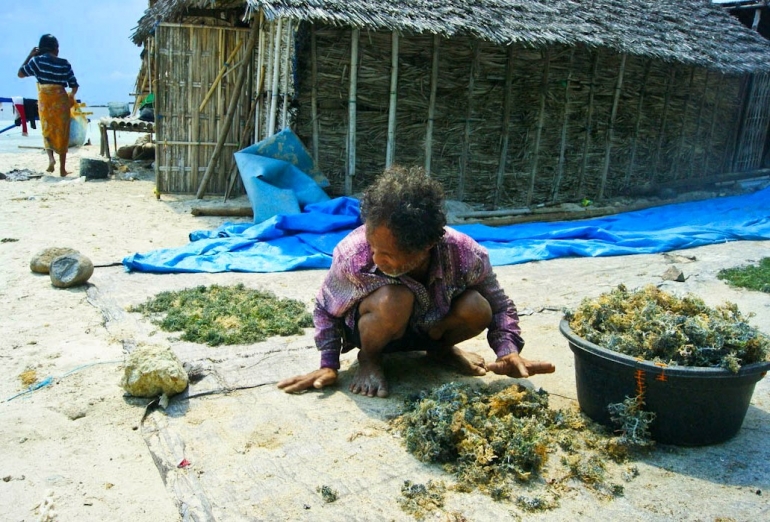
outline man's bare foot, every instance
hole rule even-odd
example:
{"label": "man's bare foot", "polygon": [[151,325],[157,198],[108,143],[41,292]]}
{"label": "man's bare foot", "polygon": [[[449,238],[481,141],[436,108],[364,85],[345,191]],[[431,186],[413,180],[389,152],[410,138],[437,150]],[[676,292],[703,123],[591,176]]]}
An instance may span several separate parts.
{"label": "man's bare foot", "polygon": [[357,394],[366,395],[370,397],[387,397],[389,394],[389,389],[380,358],[371,358],[359,351],[358,357],[359,367],[349,387],[350,391]]}
{"label": "man's bare foot", "polygon": [[52,173],[55,169],[55,163],[51,162],[46,170],[47,172]]}
{"label": "man's bare foot", "polygon": [[435,358],[438,362],[448,365],[466,375],[481,376],[486,375],[486,364],[483,357],[475,353],[463,350],[456,346],[451,347],[437,351],[428,352],[429,356]]}

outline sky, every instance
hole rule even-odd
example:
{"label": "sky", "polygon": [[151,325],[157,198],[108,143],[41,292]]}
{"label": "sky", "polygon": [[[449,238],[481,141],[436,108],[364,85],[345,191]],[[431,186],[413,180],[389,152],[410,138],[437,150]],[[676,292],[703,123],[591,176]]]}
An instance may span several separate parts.
{"label": "sky", "polygon": [[17,73],[24,60],[43,34],[50,33],[58,39],[60,47],[59,56],[70,61],[80,86],[77,97],[87,105],[104,105],[109,101],[132,102],[141,61],[140,55],[142,48],[134,44],[130,38],[148,5],[148,0],[0,0],[2,7],[0,11],[0,97],[20,96],[38,99],[35,78],[18,78]]}

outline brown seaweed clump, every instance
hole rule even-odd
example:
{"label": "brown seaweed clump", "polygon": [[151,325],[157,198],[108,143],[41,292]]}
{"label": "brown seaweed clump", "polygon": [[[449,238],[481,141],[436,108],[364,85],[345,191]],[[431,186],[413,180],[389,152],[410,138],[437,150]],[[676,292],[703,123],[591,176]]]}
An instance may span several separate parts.
{"label": "brown seaweed clump", "polygon": [[407,450],[424,462],[440,464],[457,479],[453,489],[466,492],[477,489],[486,493],[496,500],[512,500],[525,510],[546,510],[557,506],[560,493],[568,481],[576,479],[603,497],[610,498],[622,493],[622,486],[610,484],[606,471],[609,458],[619,462],[627,459],[629,448],[585,417],[577,410],[555,410],[548,408],[548,392],[531,390],[519,385],[513,385],[496,391],[494,386],[479,388],[452,382],[408,399],[404,413],[393,421],[393,426],[404,438]]}
{"label": "brown seaweed clump", "polygon": [[770,352],[770,339],[746,322],[749,317],[743,316],[734,303],[728,303],[711,309],[701,299],[691,294],[679,298],[652,285],[630,292],[623,284],[618,287],[593,299],[585,299],[574,312],[567,312],[565,316],[575,334],[598,346],[644,360],[672,365],[694,367],[722,367],[736,373],[743,365],[769,360]]}

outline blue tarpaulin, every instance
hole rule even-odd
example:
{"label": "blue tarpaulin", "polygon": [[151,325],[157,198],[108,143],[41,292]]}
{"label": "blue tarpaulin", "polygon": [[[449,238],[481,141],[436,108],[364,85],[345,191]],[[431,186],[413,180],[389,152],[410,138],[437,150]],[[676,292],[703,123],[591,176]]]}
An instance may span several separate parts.
{"label": "blue tarpaulin", "polygon": [[[498,227],[479,225],[462,225],[452,227],[471,236],[488,249],[492,264],[498,266],[564,257],[595,257],[663,252],[737,240],[770,240],[770,187],[750,194],[668,205],[586,220],[520,224]],[[332,250],[343,237],[360,224],[358,200],[344,197],[305,206],[302,213],[274,216],[260,223],[228,223],[214,230],[192,232],[189,245],[178,248],[156,250],[143,254],[132,254],[122,261],[127,270],[162,273],[185,272],[271,272],[330,267]]]}

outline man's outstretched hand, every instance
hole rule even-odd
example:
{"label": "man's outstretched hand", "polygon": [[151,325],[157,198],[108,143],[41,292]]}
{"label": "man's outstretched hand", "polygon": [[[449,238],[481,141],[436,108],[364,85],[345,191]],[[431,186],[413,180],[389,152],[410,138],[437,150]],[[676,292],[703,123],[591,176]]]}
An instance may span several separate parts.
{"label": "man's outstretched hand", "polygon": [[294,393],[304,391],[311,388],[320,389],[335,383],[337,379],[337,370],[329,368],[322,368],[306,374],[292,377],[278,382],[277,387],[288,393]]}
{"label": "man's outstretched hand", "polygon": [[532,375],[539,374],[551,373],[555,372],[555,367],[552,363],[545,361],[531,361],[523,358],[518,354],[513,353],[502,357],[493,362],[486,365],[487,370],[498,374],[518,378],[526,378]]}

